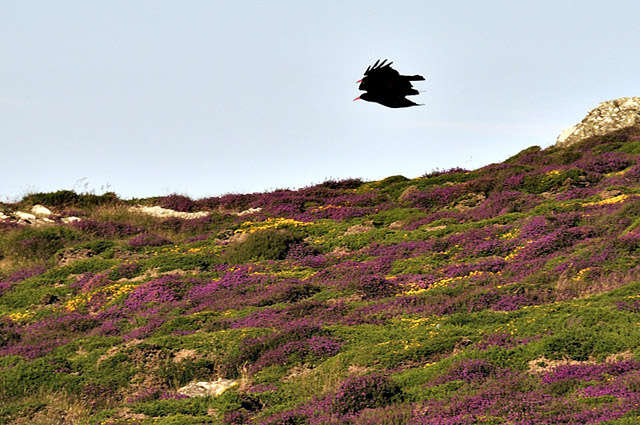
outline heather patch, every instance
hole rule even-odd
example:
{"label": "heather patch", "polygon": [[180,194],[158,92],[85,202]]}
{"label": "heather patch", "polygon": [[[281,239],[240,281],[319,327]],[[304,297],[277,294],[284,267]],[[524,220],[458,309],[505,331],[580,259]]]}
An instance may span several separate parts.
{"label": "heather patch", "polygon": [[[396,175],[378,182],[332,181],[304,188],[194,200],[180,194],[140,201],[144,204],[185,212],[208,210],[208,216],[191,219],[133,214],[122,201],[105,203],[69,192],[42,194],[5,209],[10,212],[37,200],[58,211],[73,208],[80,221],[64,225],[56,214],[47,226],[2,225],[0,232],[0,365],[0,423],[39,422],[47,414],[59,414],[66,405],[73,423],[352,424],[623,424],[636,422],[640,400],[640,258],[640,209],[636,139],[625,133],[612,138],[592,138],[566,148],[529,148],[502,163],[471,171],[459,169],[433,172],[414,179]],[[233,379],[239,383],[218,396],[189,398],[178,391],[187,384]]]}

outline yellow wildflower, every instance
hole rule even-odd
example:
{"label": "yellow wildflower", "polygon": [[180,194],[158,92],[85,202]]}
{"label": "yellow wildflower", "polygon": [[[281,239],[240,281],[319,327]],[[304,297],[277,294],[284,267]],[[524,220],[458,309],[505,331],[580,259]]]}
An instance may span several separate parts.
{"label": "yellow wildflower", "polygon": [[627,199],[631,197],[633,195],[623,194],[622,194],[617,196],[599,201],[590,202],[582,204],[583,208],[585,206],[595,206],[613,204],[623,202]]}
{"label": "yellow wildflower", "polygon": [[286,227],[290,227],[307,226],[313,224],[309,222],[304,222],[286,218],[269,218],[264,221],[260,222],[253,222],[249,221],[242,223],[242,228],[236,230],[235,233],[252,233],[263,230],[268,229],[277,229]]}
{"label": "yellow wildflower", "polygon": [[23,312],[16,312],[8,315],[8,318],[14,322],[18,322],[25,321],[31,318],[35,314],[30,310],[28,309]]}
{"label": "yellow wildflower", "polygon": [[577,281],[582,280],[587,272],[591,270],[591,267],[586,267],[588,268],[581,269],[576,275],[572,277],[572,280]]}
{"label": "yellow wildflower", "polygon": [[519,229],[514,229],[500,236],[501,239],[513,239],[518,236],[519,232]]}

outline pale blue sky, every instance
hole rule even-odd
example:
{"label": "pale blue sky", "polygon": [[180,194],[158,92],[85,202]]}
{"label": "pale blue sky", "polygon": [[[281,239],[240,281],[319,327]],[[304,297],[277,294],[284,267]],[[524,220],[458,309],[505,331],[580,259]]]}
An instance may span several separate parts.
{"label": "pale blue sky", "polygon": [[[551,146],[561,130],[579,121],[601,101],[640,94],[640,2],[635,0],[581,1],[376,1],[114,1],[0,1],[0,200],[21,198],[26,193],[70,189],[103,192],[106,187],[125,198],[159,196],[177,192],[196,198],[231,193],[259,192],[280,188],[299,188],[324,181],[354,177],[373,180],[397,174],[415,178],[428,171],[459,166],[471,169],[503,160],[531,145]],[[402,74],[423,74],[427,80],[414,85],[425,92],[415,98],[426,106],[391,110],[380,105],[352,99],[360,94],[356,82],[370,63],[387,57]]]}

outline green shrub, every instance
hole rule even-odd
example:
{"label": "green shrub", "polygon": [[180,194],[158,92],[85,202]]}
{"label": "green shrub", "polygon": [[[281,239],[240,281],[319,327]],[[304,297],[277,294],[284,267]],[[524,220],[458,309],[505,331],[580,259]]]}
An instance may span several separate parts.
{"label": "green shrub", "polygon": [[115,203],[120,200],[114,192],[107,192],[102,195],[88,194],[79,194],[70,190],[60,190],[55,192],[38,193],[30,194],[23,198],[22,203],[33,204],[42,204],[48,207],[62,208],[73,207],[89,207]]}
{"label": "green shrub", "polygon": [[65,270],[68,275],[73,274],[80,274],[84,273],[89,272],[97,273],[108,269],[114,266],[120,262],[118,260],[110,259],[104,259],[100,257],[93,257],[86,260],[80,261],[75,262],[57,270]]}
{"label": "green shrub", "polygon": [[567,179],[575,181],[579,181],[580,177],[586,176],[585,172],[577,168],[573,168],[566,171],[556,173],[552,173],[533,175],[525,175],[523,183],[523,189],[527,192],[537,194],[561,188],[563,184]]}
{"label": "green shrub", "polygon": [[93,255],[97,255],[101,254],[110,249],[116,246],[116,243],[110,240],[94,240],[92,241],[84,242],[77,245],[73,248],[86,249],[90,251]]}
{"label": "green shrub", "polygon": [[45,227],[27,227],[15,232],[11,233],[5,238],[0,240],[0,247],[5,257],[17,260],[30,260],[36,262],[40,262],[48,260],[59,250],[68,245],[79,237],[79,233],[69,228],[56,226],[47,226]]}
{"label": "green shrub", "polygon": [[398,222],[403,220],[408,221],[416,220],[416,219],[424,217],[425,213],[417,209],[409,208],[392,208],[394,209],[385,210],[378,213],[370,216],[373,222],[374,226],[379,226],[388,225],[394,222]]}
{"label": "green shrub", "polygon": [[457,172],[451,172],[457,170],[450,170],[445,172],[437,171],[428,174],[421,180],[413,180],[420,189],[428,186],[441,185],[448,183],[460,183],[468,181],[479,176],[474,172],[470,172],[461,169]]}
{"label": "green shrub", "polygon": [[165,385],[172,387],[180,387],[185,385],[191,381],[198,380],[207,380],[210,376],[212,371],[216,366],[214,362],[210,360],[204,359],[195,360],[187,359],[176,363],[173,358],[163,362],[154,373]]}
{"label": "green shrub", "polygon": [[230,263],[244,263],[250,261],[279,260],[284,260],[292,245],[302,242],[302,237],[288,230],[267,229],[250,234],[245,241],[230,247],[224,255],[224,259]]}
{"label": "green shrub", "polygon": [[571,329],[563,330],[548,338],[543,343],[545,356],[551,359],[562,359],[567,358],[579,361],[586,361],[591,358],[617,352],[623,348],[617,338],[612,335],[593,328],[576,327]]}
{"label": "green shrub", "polygon": [[192,398],[173,400],[157,400],[139,404],[132,409],[134,412],[143,414],[154,417],[162,417],[179,414],[194,416],[206,416],[211,403],[211,399],[204,397],[195,397],[197,398]]}
{"label": "green shrub", "polygon": [[28,418],[47,407],[47,404],[43,402],[26,402],[22,403],[4,406],[0,406],[0,424],[17,423],[12,420],[21,420],[25,418]]}
{"label": "green shrub", "polygon": [[376,184],[377,187],[382,188],[395,184],[399,183],[403,183],[408,181],[410,180],[406,177],[401,175],[395,175],[383,179],[383,180],[378,181]]}
{"label": "green shrub", "polygon": [[35,359],[31,362],[22,362],[10,369],[0,371],[0,382],[2,382],[2,395],[12,397],[36,393],[39,391],[59,391],[64,389],[73,391],[77,391],[82,378],[78,376],[58,371],[62,366],[55,360],[48,357]]}
{"label": "green shrub", "polygon": [[623,145],[619,150],[626,153],[633,155],[640,155],[640,140],[635,140],[637,141],[628,142]]}
{"label": "green shrub", "polygon": [[130,357],[121,351],[109,356],[97,363],[95,368],[91,373],[91,379],[94,384],[107,388],[116,389],[128,386],[134,376],[136,371]]}
{"label": "green shrub", "polygon": [[532,146],[525,149],[513,156],[504,161],[504,163],[509,164],[515,164],[520,163],[522,159],[527,158],[540,153],[542,148],[539,146]]}
{"label": "green shrub", "polygon": [[161,272],[176,270],[207,270],[215,263],[214,259],[206,255],[195,253],[172,253],[171,252],[156,255],[152,257],[147,261],[145,263],[148,268],[156,268]]}
{"label": "green shrub", "polygon": [[558,397],[563,396],[577,388],[580,384],[580,380],[572,378],[556,381],[549,384],[547,391],[552,395]]}
{"label": "green shrub", "polygon": [[395,199],[410,185],[412,181],[405,177],[400,175],[392,176],[376,182],[371,183],[367,186],[371,189],[380,191],[380,193]]}
{"label": "green shrub", "polygon": [[30,194],[23,198],[23,202],[35,204],[43,204],[50,207],[64,207],[74,205],[78,202],[79,195],[73,191],[69,190],[60,190],[55,192],[39,193]]}

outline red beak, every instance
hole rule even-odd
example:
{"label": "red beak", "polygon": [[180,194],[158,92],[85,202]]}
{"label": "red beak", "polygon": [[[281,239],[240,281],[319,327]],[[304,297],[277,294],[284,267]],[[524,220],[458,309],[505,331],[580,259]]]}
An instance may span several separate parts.
{"label": "red beak", "polygon": [[361,79],[357,81],[355,82],[358,83],[362,82],[362,79]]}
{"label": "red beak", "polygon": [[353,101],[361,99],[359,98],[361,97],[356,97],[358,98],[353,99]]}

